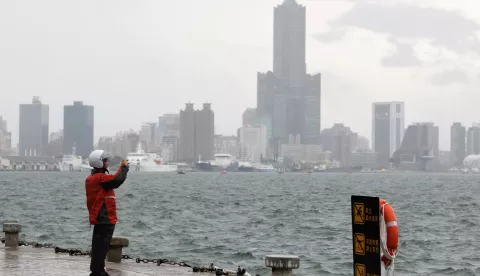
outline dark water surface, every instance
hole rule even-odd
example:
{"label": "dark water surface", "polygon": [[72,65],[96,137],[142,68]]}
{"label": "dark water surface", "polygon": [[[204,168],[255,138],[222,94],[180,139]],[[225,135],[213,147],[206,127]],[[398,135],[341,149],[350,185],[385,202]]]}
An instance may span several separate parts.
{"label": "dark water surface", "polygon": [[[352,275],[350,198],[352,194],[379,196],[388,200],[396,211],[400,234],[399,256],[396,260],[396,275],[480,275],[480,233],[479,228],[480,176],[470,175],[444,174],[303,174],[249,173],[192,173],[184,175],[151,173],[147,174],[131,173],[123,186],[117,190],[118,222],[115,234],[130,237],[130,247],[125,251],[132,256],[175,259],[205,266],[212,262],[226,268],[247,267],[251,274],[257,273],[267,275],[263,265],[263,256],[273,253],[295,254],[301,257],[301,268],[295,271],[295,275]],[[85,202],[84,173],[69,173],[1,172],[0,177],[0,221],[16,220],[23,225],[23,239],[44,242],[53,242],[59,246],[87,249],[92,239]]]}

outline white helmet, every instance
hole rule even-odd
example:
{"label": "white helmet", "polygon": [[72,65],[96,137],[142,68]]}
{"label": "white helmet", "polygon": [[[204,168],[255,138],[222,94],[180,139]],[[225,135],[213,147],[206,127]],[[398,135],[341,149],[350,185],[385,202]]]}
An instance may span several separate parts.
{"label": "white helmet", "polygon": [[109,153],[102,150],[94,150],[89,156],[89,165],[94,168],[102,168],[104,167],[103,162],[106,159],[110,160],[113,156]]}

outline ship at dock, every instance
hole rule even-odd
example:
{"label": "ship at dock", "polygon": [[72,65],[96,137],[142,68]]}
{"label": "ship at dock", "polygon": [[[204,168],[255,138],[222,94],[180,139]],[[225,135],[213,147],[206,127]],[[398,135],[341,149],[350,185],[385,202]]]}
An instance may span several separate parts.
{"label": "ship at dock", "polygon": [[228,172],[236,171],[238,167],[238,163],[236,162],[231,154],[227,154],[223,153],[224,154],[215,154],[214,156],[214,160],[204,161],[201,160],[201,156],[199,156],[199,160],[195,163],[195,167],[198,171],[211,172],[230,171]]}
{"label": "ship at dock", "polygon": [[254,172],[255,170],[255,169],[251,162],[247,161],[239,161],[238,166],[237,172]]}
{"label": "ship at dock", "polygon": [[141,143],[138,143],[136,151],[132,152],[127,155],[127,159],[129,163],[131,171],[144,172],[177,172],[178,168],[177,164],[170,164],[165,162],[155,153],[145,152],[142,147]]}
{"label": "ship at dock", "polygon": [[77,156],[76,153],[76,147],[75,142],[72,148],[72,152],[69,154],[64,154],[60,163],[59,164],[59,171],[64,172],[73,172],[88,171],[91,169],[87,162],[83,160],[81,156]]}
{"label": "ship at dock", "polygon": [[267,164],[258,163],[254,164],[253,163],[254,170],[257,172],[277,172],[277,171],[271,164]]}
{"label": "ship at dock", "polygon": [[237,171],[240,172],[277,172],[277,171],[271,164],[253,163],[249,162],[251,161],[241,161],[238,163],[238,167]]}

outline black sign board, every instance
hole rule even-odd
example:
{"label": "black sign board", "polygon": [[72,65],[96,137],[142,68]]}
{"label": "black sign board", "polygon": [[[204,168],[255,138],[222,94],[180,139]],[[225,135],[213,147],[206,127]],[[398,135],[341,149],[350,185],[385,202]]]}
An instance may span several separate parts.
{"label": "black sign board", "polygon": [[351,198],[352,222],[353,256],[354,264],[354,276],[381,276],[380,253],[380,232],[379,217],[379,197],[353,196]]}

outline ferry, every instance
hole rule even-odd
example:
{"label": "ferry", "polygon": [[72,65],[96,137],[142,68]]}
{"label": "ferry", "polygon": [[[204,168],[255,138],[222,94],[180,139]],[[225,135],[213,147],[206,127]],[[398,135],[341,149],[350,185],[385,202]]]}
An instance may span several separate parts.
{"label": "ferry", "polygon": [[149,153],[144,151],[140,142],[139,141],[136,151],[131,153],[127,154],[127,159],[130,165],[130,169],[133,171],[148,172],[177,172],[178,168],[177,164],[168,164],[164,163],[160,157],[155,153]]}

